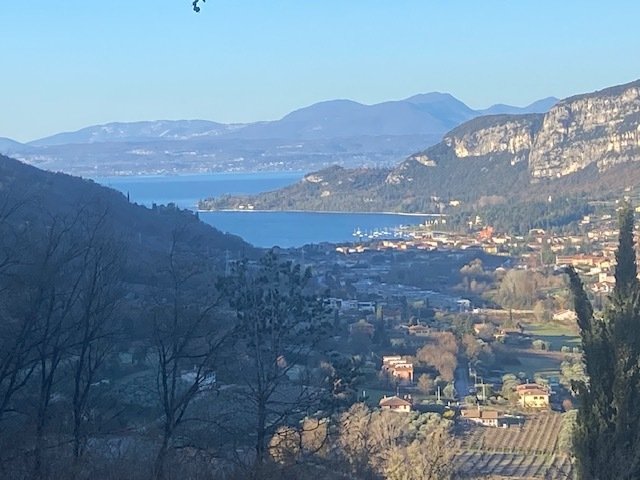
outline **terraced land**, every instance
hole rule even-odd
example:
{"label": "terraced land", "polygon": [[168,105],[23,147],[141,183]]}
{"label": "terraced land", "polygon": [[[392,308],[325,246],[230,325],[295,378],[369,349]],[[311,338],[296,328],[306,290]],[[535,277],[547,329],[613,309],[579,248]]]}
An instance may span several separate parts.
{"label": "terraced land", "polygon": [[527,479],[543,479],[556,480],[572,478],[572,466],[570,458],[558,449],[558,437],[561,426],[561,415],[556,412],[545,412],[528,417],[523,426],[512,426],[508,428],[494,428],[474,426],[462,435],[461,453],[457,455],[455,460],[459,468],[460,478],[504,479],[508,478]]}

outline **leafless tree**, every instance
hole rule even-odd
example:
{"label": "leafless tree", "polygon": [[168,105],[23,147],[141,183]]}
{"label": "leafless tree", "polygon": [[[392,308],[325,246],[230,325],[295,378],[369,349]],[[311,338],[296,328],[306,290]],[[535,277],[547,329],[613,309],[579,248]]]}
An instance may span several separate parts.
{"label": "leafless tree", "polygon": [[32,334],[35,341],[35,367],[37,392],[35,403],[35,437],[33,478],[41,478],[43,473],[43,454],[45,446],[45,432],[54,385],[58,379],[59,368],[68,355],[75,341],[75,326],[73,320],[73,314],[79,301],[82,280],[82,276],[78,270],[78,262],[82,257],[82,248],[79,237],[74,235],[83,212],[78,212],[70,217],[51,216],[41,242],[34,242],[35,255],[32,262],[26,270],[24,291],[26,296],[21,301],[27,307],[23,317],[35,324]]}
{"label": "leafless tree", "polygon": [[79,232],[83,240],[78,266],[78,272],[81,276],[81,281],[76,308],[73,320],[75,335],[70,351],[70,363],[73,379],[72,409],[73,413],[73,455],[76,460],[82,455],[85,435],[82,427],[89,416],[88,407],[90,399],[90,394],[98,373],[114,344],[114,335],[117,330],[114,317],[123,295],[122,274],[126,254],[122,243],[113,238],[109,230],[107,210],[100,214],[81,223]]}
{"label": "leafless tree", "polygon": [[162,290],[163,296],[153,311],[153,339],[157,360],[157,386],[163,416],[161,445],[156,457],[153,478],[160,479],[165,478],[166,462],[177,429],[183,422],[189,407],[198,395],[215,389],[216,361],[224,344],[231,336],[233,328],[222,324],[216,316],[216,310],[220,302],[220,296],[215,287],[215,280],[204,259],[187,254],[183,246],[185,231],[178,229],[173,232],[167,267],[164,278],[166,282]]}
{"label": "leafless tree", "polygon": [[12,315],[13,297],[15,292],[17,267],[23,263],[29,250],[25,242],[25,225],[19,225],[17,219],[28,201],[22,200],[12,191],[3,191],[0,197],[0,424],[4,415],[10,407],[11,400],[15,393],[24,387],[32,372],[29,353],[32,351],[31,332],[34,324]]}
{"label": "leafless tree", "polygon": [[118,256],[107,237],[105,222],[108,215],[106,211],[96,214],[96,206],[87,204],[66,215],[50,215],[41,209],[38,213],[40,219],[32,225],[22,222],[9,222],[13,230],[19,233],[20,244],[13,242],[13,251],[9,254],[3,247],[3,258],[9,258],[18,254],[18,260],[3,263],[1,289],[3,298],[0,307],[3,317],[0,358],[0,418],[9,411],[16,411],[14,398],[19,391],[30,384],[32,394],[24,397],[19,410],[32,417],[34,422],[33,461],[33,478],[41,478],[43,474],[43,456],[46,445],[46,433],[51,403],[57,388],[62,379],[73,379],[74,454],[80,455],[81,425],[95,373],[103,361],[107,347],[105,333],[115,300],[113,295],[118,273],[115,260]]}

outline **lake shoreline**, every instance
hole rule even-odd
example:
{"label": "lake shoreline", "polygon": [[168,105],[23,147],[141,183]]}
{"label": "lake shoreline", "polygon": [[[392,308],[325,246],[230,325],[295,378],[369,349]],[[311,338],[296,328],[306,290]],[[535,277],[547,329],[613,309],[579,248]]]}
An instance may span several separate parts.
{"label": "lake shoreline", "polygon": [[383,212],[343,212],[294,210],[296,211],[243,209],[199,209],[198,201],[208,196],[215,197],[233,192],[244,195],[249,195],[282,188],[297,180],[289,174],[279,174],[227,175],[202,175],[190,177],[138,177],[124,181],[102,178],[103,184],[130,196],[130,201],[150,208],[154,205],[173,203],[178,207],[199,215],[201,220],[219,230],[237,235],[259,248],[270,248],[275,245],[285,248],[297,248],[307,244],[352,242],[359,230],[364,237],[369,232],[391,230],[403,225],[415,225],[439,218],[439,214],[429,213]]}
{"label": "lake shoreline", "polygon": [[196,209],[195,211],[199,213],[225,212],[234,213],[294,213],[317,214],[322,214],[369,215],[393,215],[413,217],[445,217],[448,215],[433,213],[412,213],[387,211],[378,211],[374,212],[364,211],[344,211],[294,210],[296,209],[280,210],[252,209],[218,209],[214,210],[208,209]]}

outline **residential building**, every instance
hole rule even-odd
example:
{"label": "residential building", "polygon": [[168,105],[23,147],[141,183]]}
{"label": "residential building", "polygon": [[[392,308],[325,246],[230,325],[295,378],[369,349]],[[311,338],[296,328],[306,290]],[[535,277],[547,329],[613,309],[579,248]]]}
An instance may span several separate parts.
{"label": "residential building", "polygon": [[423,325],[410,325],[407,330],[409,335],[411,335],[423,337],[429,336],[431,332],[431,328],[427,326]]}
{"label": "residential building", "polygon": [[516,392],[518,396],[518,401],[521,406],[525,408],[548,408],[550,396],[549,392],[547,388],[536,383],[527,383],[529,384],[518,385],[516,388]]}
{"label": "residential building", "polygon": [[389,397],[385,396],[379,401],[379,407],[383,410],[389,410],[395,412],[410,412],[412,409],[412,403],[410,397],[401,398],[397,396],[393,396]]}
{"label": "residential building", "polygon": [[498,411],[492,410],[482,410],[479,405],[476,407],[464,408],[460,411],[462,419],[470,422],[489,427],[498,427],[500,415]]}
{"label": "residential building", "polygon": [[564,309],[553,314],[553,320],[556,321],[564,322],[569,321],[575,321],[577,318],[576,312],[573,310]]}
{"label": "residential building", "polygon": [[405,360],[400,356],[383,356],[383,360],[382,371],[397,381],[405,383],[413,383],[414,377],[414,373],[413,364]]}

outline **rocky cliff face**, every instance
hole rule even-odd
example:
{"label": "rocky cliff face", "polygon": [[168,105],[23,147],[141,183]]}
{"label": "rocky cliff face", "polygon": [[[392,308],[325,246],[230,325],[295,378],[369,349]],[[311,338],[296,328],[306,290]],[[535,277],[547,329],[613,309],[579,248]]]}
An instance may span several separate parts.
{"label": "rocky cliff face", "polygon": [[499,157],[506,160],[512,165],[527,160],[537,132],[542,122],[542,114],[527,114],[525,115],[494,115],[476,118],[451,131],[446,135],[441,143],[424,151],[412,155],[389,174],[386,179],[387,184],[398,185],[406,181],[412,181],[416,176],[420,176],[421,167],[437,167],[447,160],[466,160]]}
{"label": "rocky cliff face", "polygon": [[591,164],[595,164],[600,171],[616,164],[640,159],[640,81],[589,94],[566,99],[555,106],[545,115],[541,129],[537,134],[529,158],[529,168],[532,179],[561,177],[583,169]]}
{"label": "rocky cliff face", "polygon": [[632,83],[566,99],[559,103],[546,114],[510,115],[500,115],[480,117],[466,123],[448,133],[440,144],[411,156],[389,175],[387,182],[399,185],[408,170],[419,166],[436,167],[446,158],[461,160],[499,157],[508,159],[512,165],[523,161],[527,162],[531,180],[535,181],[545,178],[558,178],[580,171],[594,163],[600,172],[614,165],[640,159],[640,80]]}
{"label": "rocky cliff face", "polygon": [[470,122],[462,128],[457,128],[444,137],[444,143],[453,150],[456,157],[461,159],[471,157],[478,157],[504,153],[512,155],[514,162],[525,160],[532,147],[542,116],[538,115],[504,116],[500,115],[478,119],[475,123],[480,123],[479,128],[474,128],[474,122]]}

